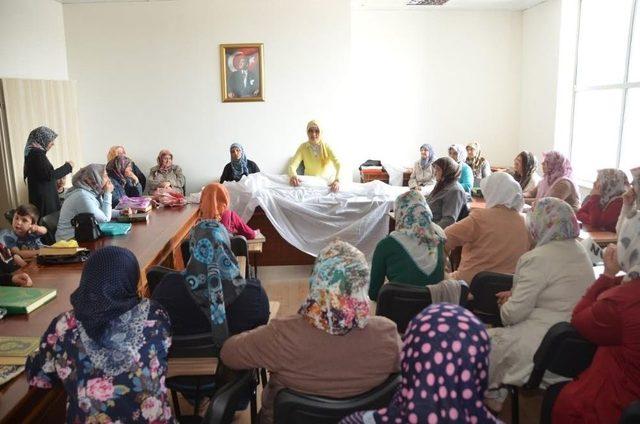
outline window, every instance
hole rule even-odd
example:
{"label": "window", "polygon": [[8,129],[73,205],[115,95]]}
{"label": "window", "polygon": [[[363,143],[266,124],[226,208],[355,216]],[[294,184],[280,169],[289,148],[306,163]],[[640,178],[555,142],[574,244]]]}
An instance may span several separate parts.
{"label": "window", "polygon": [[640,0],[581,0],[577,62],[574,88],[571,147],[571,157],[575,177],[582,182],[594,181],[598,169],[611,167],[625,170],[640,165]]}

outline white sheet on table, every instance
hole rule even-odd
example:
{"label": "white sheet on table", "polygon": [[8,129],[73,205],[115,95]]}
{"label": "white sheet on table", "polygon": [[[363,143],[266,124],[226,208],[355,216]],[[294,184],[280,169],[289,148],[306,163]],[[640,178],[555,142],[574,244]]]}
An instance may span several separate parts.
{"label": "white sheet on table", "polygon": [[244,177],[240,182],[224,182],[230,194],[230,207],[234,210],[246,221],[250,219],[256,207],[260,206],[274,227],[285,240],[298,249],[314,256],[331,241],[337,238],[352,244],[363,252],[370,261],[377,243],[388,234],[388,213],[392,208],[396,197],[407,189],[407,187],[393,187],[379,181],[373,181],[366,184],[343,182],[338,193],[331,193],[325,180],[318,177],[300,176],[301,183],[300,187],[291,187],[287,176],[258,173]]}

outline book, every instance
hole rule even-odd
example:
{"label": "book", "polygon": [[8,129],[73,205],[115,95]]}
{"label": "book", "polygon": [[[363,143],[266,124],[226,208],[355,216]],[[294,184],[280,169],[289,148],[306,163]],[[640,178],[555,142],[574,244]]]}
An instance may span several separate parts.
{"label": "book", "polygon": [[75,255],[79,252],[88,250],[87,248],[77,247],[60,247],[47,246],[41,247],[38,251],[38,255],[43,256],[71,256]]}
{"label": "book", "polygon": [[117,221],[120,222],[130,223],[133,222],[148,222],[150,213],[149,215],[148,211],[143,213],[135,213],[128,215],[120,215],[117,217]]}
{"label": "book", "polygon": [[[20,365],[0,365],[0,387],[10,381],[14,378],[22,373],[25,369],[24,364]],[[23,361],[24,363],[24,358]]]}
{"label": "book", "polygon": [[4,336],[0,336],[0,365],[24,365],[26,357],[32,352],[38,349],[40,340],[40,337],[18,337],[14,336],[8,337]]}
{"label": "book", "polygon": [[39,288],[30,288],[7,286],[0,286],[0,307],[7,309],[8,314],[24,314],[29,313],[56,297],[57,293],[57,289]]}

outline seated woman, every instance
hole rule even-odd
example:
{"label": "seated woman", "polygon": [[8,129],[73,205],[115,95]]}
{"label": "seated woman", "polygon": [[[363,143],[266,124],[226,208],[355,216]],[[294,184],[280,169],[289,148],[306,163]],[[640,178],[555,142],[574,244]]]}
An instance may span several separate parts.
{"label": "seated woman", "polygon": [[72,178],[72,188],[67,191],[66,199],[62,207],[55,237],[57,241],[73,239],[75,235],[75,230],[70,221],[76,216],[81,213],[90,213],[94,215],[95,219],[98,223],[110,221],[112,217],[118,216],[122,212],[117,210],[112,210],[112,192],[114,188],[106,172],[105,165],[95,164],[91,164],[79,170]]}
{"label": "seated woman", "polygon": [[443,157],[436,160],[433,165],[435,177],[437,182],[433,190],[428,196],[426,200],[433,214],[433,222],[438,225],[443,229],[457,221],[461,212],[466,205],[466,195],[458,181],[460,166],[452,159],[448,157]]}
{"label": "seated woman", "polygon": [[[518,262],[511,291],[498,293],[501,319],[505,327],[489,329],[491,344],[489,383],[486,402],[493,410],[500,411],[507,393],[500,385],[507,384],[521,386],[527,381],[533,369],[533,356],[549,328],[556,323],[568,320],[575,305],[594,277],[592,265],[587,252],[577,240],[579,233],[578,223],[572,208],[565,202],[556,198],[543,198],[537,201],[527,217],[527,227],[537,247],[522,256]],[[547,385],[557,382],[548,374],[543,380]]]}
{"label": "seated woman", "polygon": [[545,197],[553,197],[566,201],[576,212],[579,208],[580,197],[577,186],[572,179],[572,168],[569,159],[557,151],[551,151],[544,154],[544,158],[542,163],[543,173],[543,177],[537,186],[532,190],[524,193],[525,198],[532,198],[539,199]]}
{"label": "seated woman", "polygon": [[226,165],[220,178],[220,183],[224,183],[226,181],[239,181],[244,176],[251,174],[261,172],[255,162],[247,159],[243,147],[237,143],[232,143],[230,149],[231,161]]}
{"label": "seated woman", "polygon": [[629,186],[628,178],[623,171],[616,169],[603,169],[598,171],[598,175],[590,194],[584,201],[581,208],[577,213],[578,220],[585,224],[593,226],[597,229],[615,232],[616,224],[622,208],[623,202],[622,196]]}
{"label": "seated woman", "polygon": [[459,144],[452,144],[448,150],[449,157],[453,159],[460,167],[459,182],[462,187],[466,193],[470,194],[471,190],[473,187],[474,179],[473,172],[471,168],[466,162],[467,153],[465,149]]}
{"label": "seated woman", "polygon": [[296,171],[301,162],[304,162],[305,170],[305,175],[309,175],[322,177],[330,181],[330,189],[335,192],[339,190],[339,178],[340,164],[338,160],[331,149],[322,138],[319,125],[314,119],[307,124],[307,129],[308,141],[301,144],[292,158],[289,163],[288,173],[290,178],[290,184],[293,186],[300,186],[300,181],[297,176]]}
{"label": "seated woman", "polygon": [[143,191],[142,186],[132,169],[132,161],[127,156],[122,155],[115,157],[107,163],[106,168],[108,177],[109,177],[114,187],[112,194],[112,206],[116,207],[123,196],[134,197],[142,196]]}
{"label": "seated woman", "polygon": [[214,220],[222,223],[231,235],[241,235],[250,240],[255,238],[256,232],[247,225],[237,213],[229,208],[229,193],[224,185],[217,183],[213,183],[206,186],[202,191],[199,209],[199,213],[200,219],[207,220]]}
{"label": "seated woman", "polygon": [[435,184],[435,180],[432,165],[435,159],[435,153],[433,147],[429,144],[424,144],[420,146],[420,151],[421,159],[414,164],[414,167],[408,182],[409,188],[419,190],[428,185]]}
{"label": "seated woman", "polygon": [[212,331],[215,341],[219,347],[228,336],[252,329],[267,322],[269,317],[269,303],[268,298],[258,279],[241,277],[237,260],[231,251],[228,231],[219,223],[211,220],[198,222],[191,232],[190,241],[191,256],[184,271],[167,274],[152,292],[152,298],[160,304],[169,314],[175,335],[197,334]]}
{"label": "seated woman", "polygon": [[524,216],[520,214],[524,204],[521,188],[517,182],[507,173],[501,172],[492,174],[481,181],[481,189],[486,201],[486,209],[472,209],[469,216],[447,227],[445,231],[446,237],[446,248],[450,250],[462,245],[461,260],[458,269],[451,274],[449,278],[460,279],[470,283],[477,272],[488,271],[503,273],[514,273],[519,258],[530,249],[530,239]]}
{"label": "seated woman", "polygon": [[[618,423],[623,409],[633,401],[640,397],[640,346],[637,342],[640,338],[640,213],[636,213],[634,217],[628,219],[621,229],[617,247],[611,244],[604,252],[604,272],[587,291],[573,311],[571,323],[582,336],[598,346],[593,362],[579,377],[562,388],[553,408],[553,422],[574,424],[581,423]],[[615,277],[621,269],[627,275]]]}
{"label": "seated woman", "polygon": [[444,279],[444,252],[443,245],[445,238],[443,230],[431,221],[432,215],[422,194],[414,189],[399,195],[395,202],[395,231],[378,243],[373,255],[369,291],[370,300],[377,301],[378,293],[386,278],[391,282],[419,286],[438,283]]}
{"label": "seated woman", "polygon": [[[107,157],[107,163],[113,159],[117,156],[127,156],[124,146],[112,146],[109,150]],[[142,187],[143,193],[146,188],[146,178],[144,174],[132,160],[131,164],[132,170]]]}
{"label": "seated woman", "polygon": [[441,303],[429,306],[410,321],[403,339],[404,343],[401,358],[401,369],[403,380],[388,406],[377,410],[357,412],[343,419],[339,424],[400,423],[466,423],[501,423],[482,403],[482,395],[487,387],[487,374],[490,347],[489,338],[483,324],[470,312],[459,306]]}
{"label": "seated woman", "polygon": [[541,179],[536,172],[537,168],[537,161],[534,155],[531,152],[523,151],[517,155],[514,160],[513,177],[521,186],[523,193],[531,192],[537,186]]}
{"label": "seated woman", "polygon": [[71,296],[73,309],[54,318],[42,337],[40,348],[27,359],[26,368],[28,382],[32,386],[48,390],[60,382],[68,395],[66,414],[68,423],[109,422],[174,423],[166,387],[164,383],[168,364],[167,358],[171,340],[169,317],[153,300],[138,298],[137,287],[140,274],[137,260],[131,251],[120,247],[110,246],[95,251],[84,265],[79,286]]}
{"label": "seated woman", "polygon": [[491,174],[491,168],[489,162],[482,156],[479,144],[476,142],[472,142],[466,145],[467,157],[466,162],[472,170],[474,181],[474,187],[479,187],[481,179],[485,178]]}
{"label": "seated woman", "polygon": [[261,423],[273,423],[273,403],[278,391],[287,388],[310,394],[335,398],[349,397],[368,391],[385,381],[391,373],[398,372],[399,356],[401,344],[395,324],[386,318],[377,316],[369,316],[369,300],[367,296],[369,269],[364,255],[354,247],[342,241],[334,241],[319,253],[310,280],[309,296],[296,315],[273,319],[266,325],[230,338],[225,342],[221,354],[222,362],[234,369],[268,368],[271,376],[262,396]]}
{"label": "seated woman", "polygon": [[181,167],[173,164],[173,155],[169,150],[164,149],[159,152],[157,159],[157,165],[151,168],[148,180],[148,192],[153,193],[157,188],[171,189],[181,194],[185,194],[184,190],[185,184],[185,179]]}

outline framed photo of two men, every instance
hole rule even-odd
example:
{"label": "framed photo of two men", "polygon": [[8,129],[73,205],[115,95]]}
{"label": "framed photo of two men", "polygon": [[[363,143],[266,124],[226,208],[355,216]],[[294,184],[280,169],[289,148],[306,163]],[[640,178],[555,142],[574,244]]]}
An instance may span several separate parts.
{"label": "framed photo of two men", "polygon": [[220,44],[220,51],[221,76],[222,102],[235,102],[264,101],[264,77],[263,54],[263,44],[259,43],[252,44]]}

